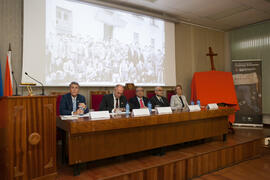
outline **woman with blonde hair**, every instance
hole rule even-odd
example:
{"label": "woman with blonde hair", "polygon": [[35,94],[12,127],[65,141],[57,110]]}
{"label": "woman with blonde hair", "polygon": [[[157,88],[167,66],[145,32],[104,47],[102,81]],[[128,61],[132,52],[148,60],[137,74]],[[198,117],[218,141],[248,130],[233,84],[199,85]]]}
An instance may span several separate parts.
{"label": "woman with blonde hair", "polygon": [[182,93],[183,91],[182,92],[182,87],[181,85],[177,85],[175,88],[175,90],[176,94],[171,97],[170,106],[174,108],[181,109],[185,109],[189,106],[188,105],[186,98]]}

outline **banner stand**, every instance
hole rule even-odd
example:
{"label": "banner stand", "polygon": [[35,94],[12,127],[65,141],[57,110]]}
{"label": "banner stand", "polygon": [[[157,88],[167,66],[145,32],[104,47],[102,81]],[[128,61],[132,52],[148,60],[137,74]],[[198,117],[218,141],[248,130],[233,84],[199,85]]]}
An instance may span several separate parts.
{"label": "banner stand", "polygon": [[236,112],[236,117],[234,125],[239,126],[263,127],[262,120],[262,63],[260,59],[249,59],[247,60],[232,60],[232,71],[235,88],[240,109],[240,110]]}

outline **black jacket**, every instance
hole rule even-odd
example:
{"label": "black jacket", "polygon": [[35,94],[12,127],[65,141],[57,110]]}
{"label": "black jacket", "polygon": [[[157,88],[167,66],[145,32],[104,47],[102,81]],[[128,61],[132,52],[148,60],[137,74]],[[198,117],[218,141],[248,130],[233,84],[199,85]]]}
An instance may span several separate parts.
{"label": "black jacket", "polygon": [[[104,95],[103,97],[100,105],[99,108],[100,111],[104,111],[108,110],[109,112],[113,112],[112,111],[114,108],[114,99],[113,94],[106,94],[108,95]],[[119,99],[120,103],[120,108],[125,108],[126,106],[127,101],[126,97],[122,95]]]}
{"label": "black jacket", "polygon": [[[73,105],[72,100],[71,93],[70,93],[63,95],[61,100],[60,103],[59,107],[60,115],[71,115],[71,114],[73,110]],[[78,93],[76,100],[77,101],[76,104],[76,111],[78,108],[79,103],[83,103],[86,104],[86,101],[84,96],[79,94]],[[85,111],[83,112],[88,114],[89,110],[87,107]]]}
{"label": "black jacket", "polygon": [[166,100],[168,99],[162,96],[161,97],[163,101],[164,102],[159,101],[157,97],[155,96],[157,95],[153,96],[150,100],[151,104],[152,104],[152,108],[156,108],[154,107],[158,105],[160,107],[169,107],[170,105],[168,100]]}
{"label": "black jacket", "polygon": [[[133,109],[140,109],[140,104],[138,100],[137,96],[135,96],[131,98],[130,97],[129,102],[130,107],[131,111]],[[143,97],[143,101],[146,108],[148,105],[149,99],[145,97]]]}

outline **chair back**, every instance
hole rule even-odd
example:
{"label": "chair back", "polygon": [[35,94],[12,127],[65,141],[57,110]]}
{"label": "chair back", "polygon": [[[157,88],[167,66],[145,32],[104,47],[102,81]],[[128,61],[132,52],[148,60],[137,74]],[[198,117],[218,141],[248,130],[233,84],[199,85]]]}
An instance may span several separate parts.
{"label": "chair back", "polygon": [[175,91],[173,90],[170,90],[166,91],[167,98],[170,104],[171,96],[175,95]]}
{"label": "chair back", "polygon": [[60,114],[60,108],[59,110],[61,100],[63,95],[68,93],[66,92],[51,92],[50,95],[57,96],[56,103],[56,115],[59,116]]}
{"label": "chair back", "polygon": [[146,94],[148,99],[151,99],[154,95],[155,97],[155,92],[153,91],[147,91]]}
{"label": "chair back", "polygon": [[99,106],[101,102],[104,95],[110,93],[107,91],[91,91],[90,94],[90,109],[95,109],[93,110],[97,111],[99,110]]}
{"label": "chair back", "polygon": [[134,97],[136,93],[135,86],[133,83],[127,83],[125,84],[124,95],[127,99],[128,100],[133,97]]}

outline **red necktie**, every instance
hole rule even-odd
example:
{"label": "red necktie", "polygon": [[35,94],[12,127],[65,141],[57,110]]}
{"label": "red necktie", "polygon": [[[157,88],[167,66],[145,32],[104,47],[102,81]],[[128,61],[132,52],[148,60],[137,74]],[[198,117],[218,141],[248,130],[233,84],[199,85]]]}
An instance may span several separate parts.
{"label": "red necktie", "polygon": [[140,98],[140,107],[143,108],[144,106],[142,98]]}

